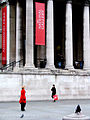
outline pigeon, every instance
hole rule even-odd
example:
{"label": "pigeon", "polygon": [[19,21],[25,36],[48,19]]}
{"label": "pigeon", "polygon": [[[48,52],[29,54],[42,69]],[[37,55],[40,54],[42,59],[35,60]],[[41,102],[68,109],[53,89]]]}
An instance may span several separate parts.
{"label": "pigeon", "polygon": [[80,105],[78,105],[76,109],[75,113],[80,113],[81,111]]}
{"label": "pigeon", "polygon": [[24,116],[24,114],[22,114],[20,118],[23,118]]}

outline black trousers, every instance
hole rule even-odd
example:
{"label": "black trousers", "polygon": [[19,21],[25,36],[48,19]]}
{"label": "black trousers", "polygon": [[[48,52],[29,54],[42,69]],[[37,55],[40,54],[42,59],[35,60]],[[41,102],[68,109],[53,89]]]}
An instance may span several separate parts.
{"label": "black trousers", "polygon": [[21,103],[21,111],[25,111],[25,109],[26,103]]}
{"label": "black trousers", "polygon": [[56,93],[52,93],[52,99],[53,97],[55,94]]}

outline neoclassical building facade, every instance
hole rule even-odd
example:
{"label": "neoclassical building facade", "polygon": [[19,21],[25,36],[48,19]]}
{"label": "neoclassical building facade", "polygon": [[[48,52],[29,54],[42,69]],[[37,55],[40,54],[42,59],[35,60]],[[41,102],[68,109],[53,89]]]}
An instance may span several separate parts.
{"label": "neoclassical building facade", "polygon": [[[7,75],[7,79],[12,74],[12,82],[11,80],[12,86],[16,85],[17,89],[19,90],[21,85],[25,85],[32,94],[28,93],[28,100],[32,99],[46,99],[50,98],[50,88],[52,84],[56,84],[57,90],[57,94],[63,98],[69,99],[70,98],[90,98],[89,87],[90,89],[90,84],[89,80],[90,74],[89,69],[90,71],[90,12],[90,5],[89,7],[90,1],[88,0],[31,0],[7,0],[9,1],[2,0],[0,7],[0,66],[2,67],[15,61],[16,65],[13,72],[10,74],[10,72],[4,74]],[[17,97],[15,93],[15,95],[8,100],[12,100]],[[18,61],[22,61],[21,66],[19,66]],[[40,94],[41,97],[37,97],[38,90]],[[5,75],[1,81],[4,83]],[[19,81],[14,81],[14,76]],[[10,84],[9,80],[7,84]],[[12,88],[9,85],[8,87]],[[17,93],[18,95],[18,90]]]}
{"label": "neoclassical building facade", "polygon": [[[89,56],[89,32],[90,34],[89,27],[89,20],[90,22],[89,13],[89,1],[87,0],[78,1],[76,0],[54,0],[42,1],[38,0],[38,1],[25,0],[21,1],[20,0],[16,0],[14,1],[7,1],[2,2],[1,7],[1,11],[0,9],[1,14],[0,27],[1,25],[0,37],[0,41],[1,45],[0,50],[1,50],[0,54],[0,58],[1,64],[8,64],[11,62],[16,61],[23,59],[23,65],[27,67],[40,68],[46,68],[50,67],[72,69],[72,68],[77,69],[77,68],[82,69],[89,69],[90,67]],[[37,30],[37,16],[36,3],[40,4],[40,3],[44,5],[44,27],[44,31],[41,35],[40,33],[41,32]],[[6,6],[6,18],[7,16],[6,25],[7,23],[6,32],[6,46],[5,44],[3,48],[3,37],[2,23],[3,18],[2,11]],[[38,40],[39,42],[41,39],[41,43],[36,43],[36,38],[39,37]],[[6,55],[6,56],[5,60],[4,59],[2,53]],[[7,49],[5,53],[3,53],[3,49]],[[44,35],[44,39],[42,39],[43,33]],[[46,42],[44,43],[46,44],[42,44],[42,41]],[[6,63],[2,63],[3,60]]]}

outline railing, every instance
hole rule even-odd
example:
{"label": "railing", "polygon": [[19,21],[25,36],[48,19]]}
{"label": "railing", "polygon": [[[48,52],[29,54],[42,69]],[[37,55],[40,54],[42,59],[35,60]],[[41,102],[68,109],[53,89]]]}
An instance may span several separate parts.
{"label": "railing", "polygon": [[5,65],[6,66],[0,67],[0,69],[2,73],[5,69],[6,70],[10,68],[10,70],[12,70],[13,72],[13,70],[17,63],[20,68],[22,62],[23,65],[23,59],[22,59],[18,61],[14,61],[10,63]]}

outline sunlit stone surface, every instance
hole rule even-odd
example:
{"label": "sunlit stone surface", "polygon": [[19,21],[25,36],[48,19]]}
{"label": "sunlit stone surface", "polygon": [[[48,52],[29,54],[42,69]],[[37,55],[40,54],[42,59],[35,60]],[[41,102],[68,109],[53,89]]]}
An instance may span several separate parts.
{"label": "sunlit stone surface", "polygon": [[76,114],[78,113],[73,113],[75,114],[69,114],[71,115],[64,116],[62,120],[90,120],[90,117],[82,114],[83,113]]}

